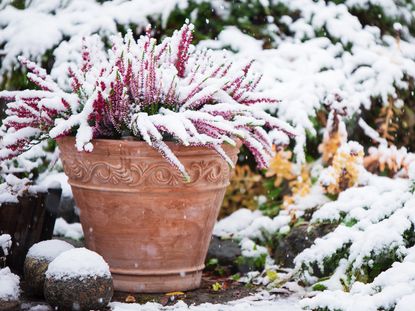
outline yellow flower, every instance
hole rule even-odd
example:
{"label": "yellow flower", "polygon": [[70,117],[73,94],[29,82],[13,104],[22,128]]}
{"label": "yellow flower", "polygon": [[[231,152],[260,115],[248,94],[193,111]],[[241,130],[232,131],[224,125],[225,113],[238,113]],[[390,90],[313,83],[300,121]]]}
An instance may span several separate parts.
{"label": "yellow flower", "polygon": [[364,153],[363,150],[357,150],[359,151],[343,149],[339,148],[333,159],[332,164],[327,171],[329,173],[331,182],[327,184],[322,185],[327,193],[333,194],[337,194],[349,188],[354,186],[357,182],[359,175],[359,166],[362,165]]}
{"label": "yellow flower", "polygon": [[270,165],[266,174],[266,177],[270,177],[275,176],[274,186],[279,187],[284,180],[291,180],[296,177],[293,173],[291,159],[292,155],[291,151],[285,151],[281,150],[276,153],[275,157],[271,160]]}

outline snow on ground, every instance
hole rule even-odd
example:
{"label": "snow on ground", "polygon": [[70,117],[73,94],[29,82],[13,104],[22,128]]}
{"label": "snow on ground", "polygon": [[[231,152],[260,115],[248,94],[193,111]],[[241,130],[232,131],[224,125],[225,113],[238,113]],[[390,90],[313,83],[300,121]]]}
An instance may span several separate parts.
{"label": "snow on ground", "polygon": [[163,307],[163,306],[157,303],[147,303],[143,305],[137,304],[128,304],[116,302],[110,304],[112,311],[192,311],[268,311],[272,310],[279,311],[298,311],[302,310],[299,305],[299,298],[295,297],[283,298],[279,298],[265,293],[264,296],[256,295],[244,298],[240,300],[229,302],[225,304],[217,304],[205,303],[197,306],[191,305],[190,306],[181,301],[172,306]]}
{"label": "snow on ground", "polygon": [[57,236],[61,236],[66,238],[70,238],[74,240],[79,240],[83,238],[83,232],[82,227],[80,223],[72,223],[70,224],[66,222],[63,218],[56,219],[56,220],[54,229],[53,234]]}
{"label": "snow on ground", "polygon": [[8,267],[7,267],[3,269],[0,269],[0,300],[6,301],[17,300],[20,294],[20,289],[19,284],[20,280],[18,276],[12,273]]}

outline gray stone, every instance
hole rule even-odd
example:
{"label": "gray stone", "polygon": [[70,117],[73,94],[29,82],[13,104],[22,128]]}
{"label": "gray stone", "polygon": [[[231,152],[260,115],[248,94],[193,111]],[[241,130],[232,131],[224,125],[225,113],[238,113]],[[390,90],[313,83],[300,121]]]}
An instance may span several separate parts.
{"label": "gray stone", "polygon": [[294,267],[293,261],[296,256],[305,249],[310,247],[314,242],[318,238],[323,236],[334,230],[337,225],[333,224],[319,224],[315,225],[301,224],[293,227],[289,233],[285,236],[278,239],[275,243],[274,248],[275,250],[273,256],[276,263],[280,266],[290,268]]}
{"label": "gray stone", "polygon": [[219,264],[225,266],[231,265],[235,265],[235,261],[241,254],[241,250],[238,243],[230,239],[223,240],[218,237],[213,236],[210,243],[207,256],[207,260],[215,258],[217,259]]}
{"label": "gray stone", "polygon": [[74,199],[70,197],[63,195],[57,208],[57,216],[63,218],[69,223],[79,222],[79,215],[77,211]]}
{"label": "gray stone", "polygon": [[95,277],[72,278],[58,279],[51,277],[46,278],[44,289],[45,298],[48,303],[59,310],[95,310],[104,308],[110,301],[113,295],[113,285],[112,278],[95,276]]}

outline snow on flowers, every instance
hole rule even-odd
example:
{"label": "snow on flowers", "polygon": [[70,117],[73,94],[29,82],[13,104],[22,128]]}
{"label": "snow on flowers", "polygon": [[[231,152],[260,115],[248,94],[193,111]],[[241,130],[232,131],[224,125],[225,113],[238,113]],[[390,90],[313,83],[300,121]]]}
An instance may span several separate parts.
{"label": "snow on flowers", "polygon": [[181,29],[159,43],[151,35],[151,28],[135,42],[130,31],[123,37],[113,37],[112,49],[106,54],[101,52],[99,37],[85,39],[82,55],[83,62],[80,68],[70,68],[69,73],[71,80],[73,92],[69,93],[62,90],[44,70],[23,57],[19,60],[29,69],[28,77],[41,90],[7,91],[0,92],[0,97],[10,99],[4,124],[6,131],[3,137],[3,147],[0,151],[0,158],[5,159],[15,157],[44,139],[55,138],[65,135],[75,135],[77,150],[93,151],[91,140],[95,138],[108,138],[115,139],[127,136],[134,136],[145,141],[157,150],[188,179],[188,174],[183,166],[166,144],[165,140],[172,140],[184,146],[206,146],[214,149],[231,165],[233,164],[220,146],[225,143],[236,145],[236,139],[240,139],[256,158],[259,168],[266,168],[273,154],[271,137],[294,137],[295,129],[258,108],[257,104],[278,104],[276,99],[267,97],[255,90],[262,77],[250,71],[252,62],[248,62],[243,66],[236,66],[226,53],[196,48],[191,45],[193,25],[185,24]]}

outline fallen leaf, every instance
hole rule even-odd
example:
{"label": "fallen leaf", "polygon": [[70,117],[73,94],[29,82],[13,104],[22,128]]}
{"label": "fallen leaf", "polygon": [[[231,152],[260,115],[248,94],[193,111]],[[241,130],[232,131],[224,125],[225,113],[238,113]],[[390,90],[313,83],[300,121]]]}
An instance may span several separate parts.
{"label": "fallen leaf", "polygon": [[125,298],[125,302],[128,303],[134,303],[136,302],[136,298],[134,296],[130,295],[129,295]]}
{"label": "fallen leaf", "polygon": [[167,296],[176,296],[185,295],[185,293],[183,292],[178,291],[174,292],[170,292],[165,294]]}
{"label": "fallen leaf", "polygon": [[212,285],[212,290],[216,292],[219,291],[223,288],[223,285],[221,283],[217,282],[213,284]]}

